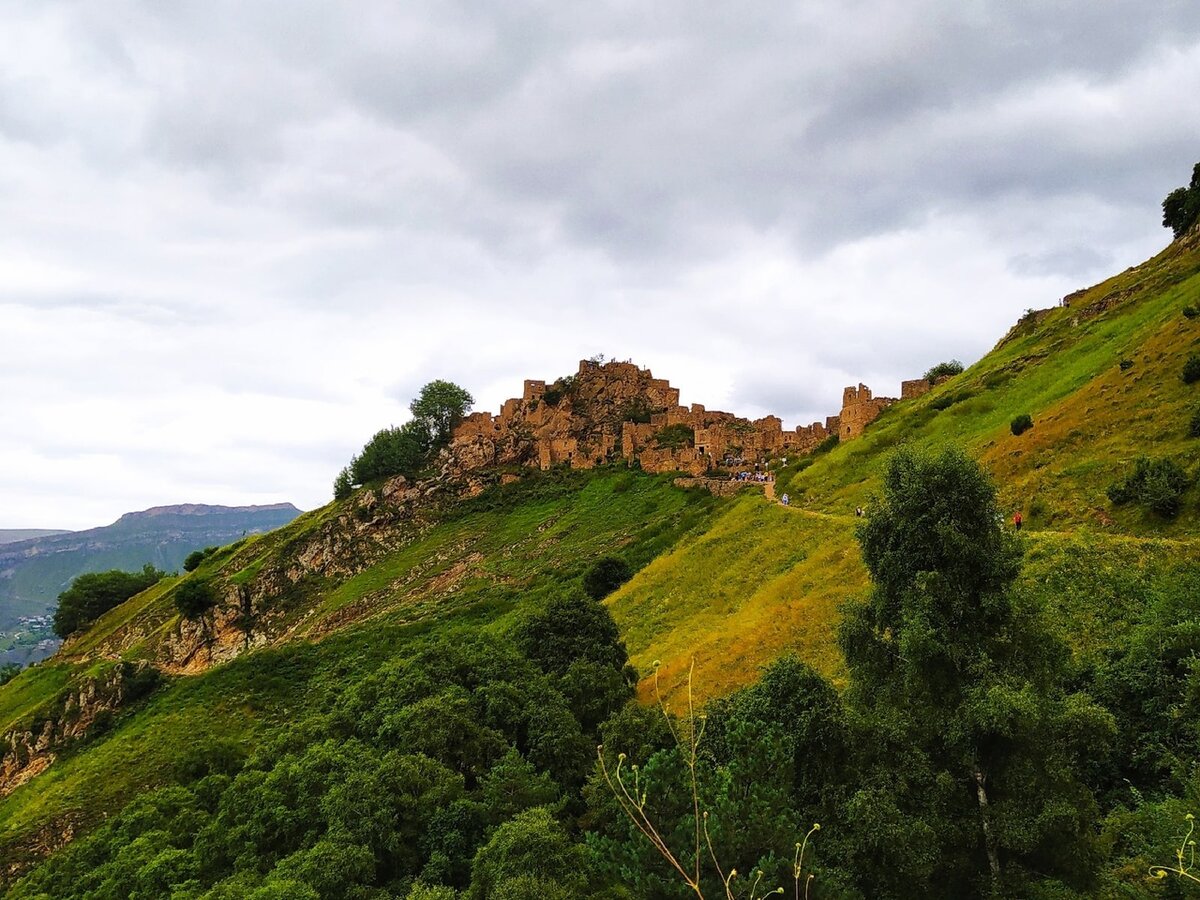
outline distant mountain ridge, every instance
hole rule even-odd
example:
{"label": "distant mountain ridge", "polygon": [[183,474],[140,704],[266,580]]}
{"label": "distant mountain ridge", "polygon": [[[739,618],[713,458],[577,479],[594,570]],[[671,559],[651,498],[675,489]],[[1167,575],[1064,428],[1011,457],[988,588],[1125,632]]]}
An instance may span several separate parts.
{"label": "distant mountain ridge", "polygon": [[58,595],[79,574],[112,569],[137,570],[148,563],[169,572],[180,569],[188,553],[207,546],[227,544],[246,535],[267,532],[290,522],[302,512],[291,503],[232,507],[189,503],[154,507],[125,514],[109,525],[79,531],[53,532],[0,543],[0,663],[7,661],[29,662],[47,655],[48,646],[31,653],[28,638],[14,642],[10,637],[19,629],[28,629],[30,619],[51,615]]}
{"label": "distant mountain ridge", "polygon": [[68,530],[60,529],[0,529],[0,545],[29,540],[44,537],[69,533]]}

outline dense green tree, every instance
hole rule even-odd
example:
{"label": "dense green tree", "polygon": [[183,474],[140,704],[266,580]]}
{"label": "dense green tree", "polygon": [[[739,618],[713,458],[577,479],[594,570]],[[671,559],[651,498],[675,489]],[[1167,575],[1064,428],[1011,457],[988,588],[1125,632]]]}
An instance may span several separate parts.
{"label": "dense green tree", "polygon": [[429,439],[422,427],[413,421],[401,426],[384,429],[376,433],[349,465],[349,477],[352,484],[360,484],[396,475],[403,475],[409,478],[415,477],[423,466],[429,449]]}
{"label": "dense green tree", "polygon": [[409,406],[415,421],[428,436],[432,447],[439,448],[448,444],[454,430],[471,410],[474,400],[471,394],[460,386],[446,380],[435,380],[425,385]]}
{"label": "dense green tree", "polygon": [[466,390],[448,381],[436,380],[425,385],[409,406],[414,418],[401,426],[382,429],[373,436],[334,480],[334,497],[338,500],[347,499],[355,485],[398,475],[413,479],[420,474],[434,454],[450,441],[453,431],[471,409],[473,398]]}
{"label": "dense green tree", "polygon": [[516,630],[517,643],[526,656],[541,666],[544,671],[561,676],[578,660],[587,660],[619,670],[627,663],[627,653],[614,620],[605,606],[588,596],[572,593],[564,593],[550,599],[543,610],[531,614]]}
{"label": "dense green tree", "polygon": [[[587,856],[582,846],[572,842],[562,827],[546,808],[535,808],[521,813],[498,828],[485,846],[480,849],[473,862],[471,885],[467,896],[472,900],[515,900],[526,897],[579,897],[584,895],[587,882]],[[540,892],[531,894],[523,892],[531,888]]]}
{"label": "dense green tree", "polygon": [[128,572],[117,570],[95,573],[86,573],[75,578],[70,587],[58,596],[58,605],[53,616],[53,629],[56,634],[64,638],[84,628],[104,613],[158,582],[167,574],[148,564],[139,572]]}
{"label": "dense green tree", "polygon": [[1111,740],[1113,718],[1084,696],[1064,693],[1066,650],[1041,626],[1040,611],[1022,602],[1012,587],[1020,568],[1021,548],[1016,536],[1003,530],[991,482],[976,464],[955,450],[929,457],[903,450],[891,457],[884,476],[882,497],[857,532],[873,587],[868,601],[849,606],[838,635],[851,679],[847,697],[862,755],[856,788],[845,804],[840,840],[860,885],[874,896],[967,897],[1014,889],[1028,872],[1048,873],[1085,885],[1101,858],[1096,836],[1097,808],[1091,792],[1077,777],[1083,764]]}
{"label": "dense green tree", "polygon": [[1200,218],[1200,162],[1194,166],[1190,185],[1173,190],[1163,201],[1163,226],[1172,229],[1175,238],[1182,237]]}
{"label": "dense green tree", "polygon": [[614,557],[603,557],[590,567],[585,574],[583,582],[585,592],[595,600],[601,600],[617,589],[631,578],[633,573],[628,563],[621,559]]}

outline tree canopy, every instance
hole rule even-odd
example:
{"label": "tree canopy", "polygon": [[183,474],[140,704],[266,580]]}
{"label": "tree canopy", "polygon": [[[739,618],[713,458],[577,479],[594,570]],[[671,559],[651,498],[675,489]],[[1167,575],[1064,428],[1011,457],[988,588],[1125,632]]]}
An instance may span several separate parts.
{"label": "tree canopy", "polygon": [[[890,461],[883,480],[883,495],[857,533],[873,585],[868,601],[849,608],[838,635],[850,675],[849,705],[865,732],[860,746],[869,748],[858,787],[845,804],[845,824],[851,834],[872,835],[863,845],[858,871],[876,888],[876,896],[911,896],[916,883],[924,896],[977,895],[981,882],[1008,893],[1028,873],[1051,873],[1077,884],[1086,883],[1100,856],[1095,830],[1098,811],[1091,793],[1078,779],[1089,758],[1112,740],[1113,718],[1085,696],[1064,691],[1067,652],[1042,625],[1039,611],[1021,603],[1013,588],[1023,552],[1016,536],[1003,528],[991,482],[977,464],[955,450],[928,458],[902,449]],[[881,850],[868,846],[888,834]]]}
{"label": "tree canopy", "polygon": [[84,628],[104,613],[156,583],[167,574],[147,563],[140,572],[128,572],[120,570],[83,574],[75,578],[68,589],[59,594],[57,607],[53,616],[53,630],[59,636],[64,638]]}
{"label": "tree canopy", "polygon": [[449,442],[455,429],[470,410],[474,401],[470,393],[457,385],[444,380],[436,380],[425,385],[409,406],[414,418],[403,425],[382,429],[373,436],[338,475],[334,483],[334,497],[339,500],[347,498],[355,485],[398,475],[415,478],[433,455]]}
{"label": "tree canopy", "polygon": [[448,443],[454,430],[472,408],[474,399],[470,393],[454,383],[439,379],[426,384],[409,406],[415,421],[425,431],[432,447],[439,448]]}
{"label": "tree canopy", "polygon": [[1173,190],[1163,201],[1163,226],[1172,229],[1175,238],[1182,237],[1200,218],[1200,162],[1194,166],[1190,185]]}

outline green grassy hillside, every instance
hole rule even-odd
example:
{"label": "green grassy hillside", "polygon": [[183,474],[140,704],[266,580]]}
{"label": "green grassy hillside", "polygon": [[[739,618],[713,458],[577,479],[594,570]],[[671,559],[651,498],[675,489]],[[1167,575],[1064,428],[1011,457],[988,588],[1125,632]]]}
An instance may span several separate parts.
{"label": "green grassy hillside", "polygon": [[[1028,314],[983,360],[920,399],[894,404],[856,440],[793,463],[779,474],[780,488],[794,497],[790,510],[753,490],[728,500],[673,487],[670,479],[617,468],[527,475],[462,503],[440,502],[400,516],[365,501],[365,492],[302,516],[280,530],[223,547],[191,575],[255,606],[251,630],[220,635],[206,651],[179,653],[189,636],[173,605],[180,579],[167,579],[108,613],[55,657],[0,687],[0,733],[36,732],[70,705],[71,698],[119,662],[151,661],[169,675],[163,687],[56,750],[53,764],[0,800],[0,858],[19,866],[52,850],[64,835],[83,833],[141,792],[186,778],[214,754],[248,755],[290,722],[316,717],[343,691],[432,636],[505,633],[526,611],[577,587],[585,570],[601,556],[620,555],[637,573],[606,600],[635,665],[644,677],[661,661],[660,682],[674,699],[695,661],[695,689],[701,698],[725,695],[754,681],[762,667],[791,650],[837,685],[846,677],[836,641],[840,605],[867,589],[850,511],[869,503],[890,450],[905,444],[923,448],[961,445],[992,473],[1005,509],[1025,511],[1025,567],[1018,588],[1042,606],[1083,669],[1100,659],[1151,609],[1200,589],[1200,487],[1189,487],[1180,516],[1166,521],[1136,506],[1113,508],[1104,491],[1142,455],[1171,458],[1194,476],[1200,466],[1200,441],[1187,433],[1200,390],[1179,378],[1187,356],[1200,350],[1200,319],[1183,316],[1184,306],[1200,302],[1200,246],[1178,241],[1163,254],[1074,298],[1069,307]],[[1008,423],[1023,412],[1033,416],[1033,429],[1014,437]],[[640,696],[649,700],[652,686],[643,678]]]}
{"label": "green grassy hillside", "polygon": [[[574,585],[598,557],[616,553],[639,568],[690,533],[704,531],[724,504],[706,492],[674,489],[669,478],[605,469],[594,474],[556,473],[497,488],[412,527],[400,546],[357,575],[287,599],[286,632],[279,647],[258,650],[194,676],[178,677],[154,694],[147,706],[118,716],[110,730],[67,749],[47,771],[0,800],[0,858],[19,858],[43,843],[46,830],[88,826],[142,790],[166,782],[211,745],[227,743],[248,754],[262,734],[304,712],[318,709],[329,692],[359,679],[402,650],[409,638],[465,625],[502,632],[510,626],[514,612]],[[0,690],[0,731],[36,727],[81,681],[112,660],[153,658],[153,648],[178,625],[171,594],[181,579],[167,579],[110,612],[50,662],[27,669]],[[238,581],[282,555],[340,511],[333,504],[271,534],[237,543],[210,557],[194,576]]]}
{"label": "green grassy hillside", "polygon": [[[1200,405],[1200,384],[1186,385],[1179,376],[1188,357],[1200,350],[1200,318],[1185,318],[1183,308],[1200,302],[1200,241],[1177,242],[1150,261],[1102,283],[1073,298],[1070,305],[1027,314],[995,349],[966,371],[922,397],[890,406],[860,437],[798,469],[780,484],[803,507],[843,514],[868,501],[888,450],[902,444],[929,448],[954,443],[982,460],[995,477],[1002,504],[1024,510],[1028,527],[1069,531],[1083,526],[1139,535],[1186,535],[1200,532],[1200,509],[1192,501],[1174,522],[1165,522],[1134,509],[1112,509],[1104,492],[1141,455],[1172,457],[1190,470],[1200,462],[1200,441],[1188,435],[1189,420]],[[1019,436],[1012,435],[1009,424],[1020,414],[1031,414],[1035,427]]]}

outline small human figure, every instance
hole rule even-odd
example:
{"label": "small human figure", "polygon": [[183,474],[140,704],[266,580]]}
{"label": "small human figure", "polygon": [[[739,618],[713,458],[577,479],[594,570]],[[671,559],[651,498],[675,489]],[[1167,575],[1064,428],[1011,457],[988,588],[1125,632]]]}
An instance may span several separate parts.
{"label": "small human figure", "polygon": [[789,494],[784,493],[781,498],[781,502],[783,506],[788,506],[790,502]]}
{"label": "small human figure", "polygon": [[863,515],[863,510],[861,506],[855,507],[855,516],[861,518]]}
{"label": "small human figure", "polygon": [[1013,522],[1016,531],[1020,531],[1022,528],[1023,520],[1021,512],[1017,511],[1014,515]]}

